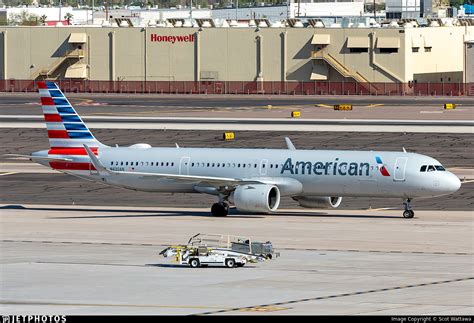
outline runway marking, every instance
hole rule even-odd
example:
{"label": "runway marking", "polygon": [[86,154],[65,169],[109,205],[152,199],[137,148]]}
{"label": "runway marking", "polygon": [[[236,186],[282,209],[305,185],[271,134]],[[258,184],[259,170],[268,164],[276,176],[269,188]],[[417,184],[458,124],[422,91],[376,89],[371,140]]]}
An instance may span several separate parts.
{"label": "runway marking", "polygon": [[7,305],[30,305],[67,306],[76,306],[99,307],[132,307],[155,308],[183,309],[218,309],[223,307],[211,306],[197,306],[175,305],[164,305],[142,304],[112,304],[90,303],[83,303],[51,302],[29,301],[0,300],[0,304]]}
{"label": "runway marking", "polygon": [[367,106],[365,106],[370,108],[372,107],[375,107],[384,106],[384,104],[371,104]]}
{"label": "runway marking", "polygon": [[314,106],[318,107],[329,108],[333,109],[333,106],[328,105],[324,104],[317,104]]}
{"label": "runway marking", "polygon": [[441,114],[445,112],[443,111],[421,111],[418,113],[423,114]]}
{"label": "runway marking", "polygon": [[461,184],[471,183],[474,182],[474,180],[464,180],[466,181],[461,181]]}
{"label": "runway marking", "polygon": [[[330,252],[373,253],[386,253],[409,254],[438,255],[472,256],[474,253],[458,252],[445,252],[433,251],[429,252],[421,251],[413,251],[391,250],[371,250],[349,249],[328,249],[306,248],[300,248],[285,247],[281,248],[276,248],[277,251],[281,250],[288,251],[299,251],[322,252]],[[92,242],[70,241],[49,241],[44,240],[40,241],[26,240],[20,240],[4,239],[0,241],[0,242],[11,243],[41,243],[64,244],[72,244],[95,245],[102,245],[125,246],[136,246],[159,247],[166,247],[170,244],[165,244],[159,243],[155,244],[149,243],[124,243],[102,242]]]}
{"label": "runway marking", "polygon": [[0,173],[0,176],[4,176],[16,174],[19,172],[8,172],[6,173]]}
{"label": "runway marking", "polygon": [[430,286],[434,285],[445,284],[464,281],[474,280],[474,277],[464,277],[466,278],[461,278],[449,280],[429,282],[430,283],[424,283],[408,285],[397,286],[385,288],[362,291],[324,296],[292,300],[284,301],[275,303],[265,304],[260,305],[236,308],[224,309],[223,310],[206,312],[198,314],[196,315],[210,315],[215,314],[226,313],[259,307],[261,308],[266,307],[273,307],[285,305],[305,302],[314,301],[353,296],[383,292],[398,290]]}

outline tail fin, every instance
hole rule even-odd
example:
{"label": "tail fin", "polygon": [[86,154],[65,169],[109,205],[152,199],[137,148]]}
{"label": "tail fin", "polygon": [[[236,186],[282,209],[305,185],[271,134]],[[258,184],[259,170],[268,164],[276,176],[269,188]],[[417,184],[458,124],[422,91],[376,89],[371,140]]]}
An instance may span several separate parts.
{"label": "tail fin", "polygon": [[100,147],[106,147],[95,138],[59,88],[54,82],[39,82],[37,83],[41,100],[42,108],[47,127],[49,141],[51,149],[49,154],[55,154],[52,150],[62,155],[74,155],[78,152],[85,155],[84,144],[86,144],[94,150]]}

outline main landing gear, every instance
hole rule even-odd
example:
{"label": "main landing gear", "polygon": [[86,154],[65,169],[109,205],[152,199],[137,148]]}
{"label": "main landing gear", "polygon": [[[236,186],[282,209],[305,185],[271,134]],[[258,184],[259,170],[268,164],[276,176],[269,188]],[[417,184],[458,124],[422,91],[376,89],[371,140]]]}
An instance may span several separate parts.
{"label": "main landing gear", "polygon": [[221,202],[217,203],[216,203],[212,205],[211,210],[212,215],[216,217],[223,217],[228,215],[229,205],[229,204],[224,201]]}
{"label": "main landing gear", "polygon": [[414,211],[412,209],[410,204],[411,200],[411,199],[408,198],[403,204],[405,209],[403,213],[403,217],[406,218],[413,218],[414,216]]}

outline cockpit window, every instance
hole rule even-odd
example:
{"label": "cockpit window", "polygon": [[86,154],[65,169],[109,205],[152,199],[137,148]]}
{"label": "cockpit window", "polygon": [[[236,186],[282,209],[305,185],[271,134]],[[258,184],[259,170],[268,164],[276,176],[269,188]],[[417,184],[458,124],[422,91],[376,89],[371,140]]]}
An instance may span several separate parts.
{"label": "cockpit window", "polygon": [[428,168],[428,170],[426,171],[430,172],[435,171],[435,167],[433,165],[429,165]]}
{"label": "cockpit window", "polygon": [[445,168],[443,166],[439,165],[435,165],[436,170],[439,171],[445,171]]}
{"label": "cockpit window", "polygon": [[423,165],[422,167],[421,165],[420,172],[426,172],[427,165]]}

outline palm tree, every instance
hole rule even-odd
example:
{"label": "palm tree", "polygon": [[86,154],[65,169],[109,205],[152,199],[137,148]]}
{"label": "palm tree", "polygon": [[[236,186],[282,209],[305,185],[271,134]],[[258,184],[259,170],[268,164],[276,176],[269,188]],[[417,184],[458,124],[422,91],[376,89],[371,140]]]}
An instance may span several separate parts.
{"label": "palm tree", "polygon": [[68,23],[68,25],[70,25],[70,21],[73,17],[73,14],[72,14],[68,12],[64,17],[67,21]]}

